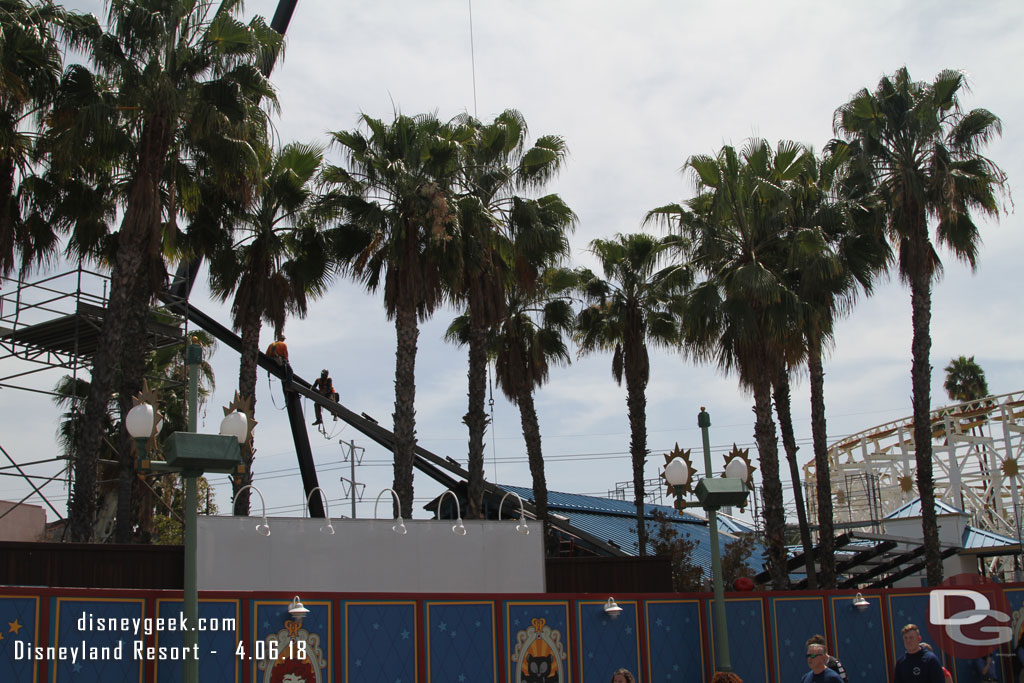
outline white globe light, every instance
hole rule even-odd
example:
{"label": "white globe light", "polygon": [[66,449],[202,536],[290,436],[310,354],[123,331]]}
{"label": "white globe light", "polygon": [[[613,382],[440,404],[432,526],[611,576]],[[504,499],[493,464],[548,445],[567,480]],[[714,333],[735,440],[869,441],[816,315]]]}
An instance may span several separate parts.
{"label": "white globe light", "polygon": [[233,436],[241,444],[245,443],[248,436],[248,420],[245,414],[235,411],[225,416],[220,425],[220,435]]}
{"label": "white globe light", "polygon": [[149,438],[153,432],[155,414],[153,406],[147,403],[140,403],[131,409],[126,417],[125,422],[128,433],[134,438]]}
{"label": "white globe light", "polygon": [[685,461],[678,457],[672,459],[666,464],[664,473],[667,482],[673,486],[686,486],[690,478],[690,471]]}
{"label": "white globe light", "polygon": [[725,472],[726,477],[740,480],[744,483],[747,483],[749,472],[747,464],[741,459],[743,458],[735,457],[726,465]]}

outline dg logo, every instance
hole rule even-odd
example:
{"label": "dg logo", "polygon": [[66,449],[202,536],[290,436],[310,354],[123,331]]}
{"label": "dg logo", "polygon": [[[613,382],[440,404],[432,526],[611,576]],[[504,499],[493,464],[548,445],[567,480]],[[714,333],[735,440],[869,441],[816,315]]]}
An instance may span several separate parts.
{"label": "dg logo", "polygon": [[929,594],[928,621],[928,633],[942,651],[957,658],[973,659],[986,656],[1003,643],[1009,643],[1012,638],[1011,619],[1008,601],[999,585],[978,575],[962,574],[947,578],[939,588],[932,589]]}

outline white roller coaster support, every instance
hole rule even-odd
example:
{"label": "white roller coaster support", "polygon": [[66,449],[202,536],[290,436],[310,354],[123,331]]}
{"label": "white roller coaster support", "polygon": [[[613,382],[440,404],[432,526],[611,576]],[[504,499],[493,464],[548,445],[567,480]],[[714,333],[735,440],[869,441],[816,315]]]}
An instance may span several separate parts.
{"label": "white roller coaster support", "polygon": [[[1020,514],[1019,491],[1024,484],[1019,464],[1024,451],[1024,390],[936,409],[931,414],[934,481],[936,499],[965,510],[976,527],[1017,538]],[[886,516],[917,496],[912,417],[883,424],[845,438],[830,446],[828,451],[836,522],[868,522]],[[813,460],[804,466],[805,482],[812,488],[816,480]],[[816,515],[815,496],[807,497],[812,516]]]}

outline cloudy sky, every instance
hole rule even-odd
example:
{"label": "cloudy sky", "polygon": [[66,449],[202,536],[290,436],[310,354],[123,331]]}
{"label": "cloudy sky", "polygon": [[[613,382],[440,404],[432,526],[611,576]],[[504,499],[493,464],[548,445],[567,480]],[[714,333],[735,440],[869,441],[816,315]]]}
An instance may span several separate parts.
{"label": "cloudy sky", "polygon": [[[1024,7],[1018,3],[894,2],[631,2],[439,0],[300,1],[288,31],[284,61],[273,73],[282,111],[274,121],[280,140],[326,142],[328,131],[354,128],[361,113],[389,120],[396,109],[407,114],[435,112],[443,119],[468,111],[487,121],[506,107],[522,111],[533,135],[560,134],[572,151],[565,170],[548,188],[561,194],[580,217],[573,244],[573,265],[594,265],[586,247],[591,240],[639,230],[646,210],[691,196],[691,183],[678,172],[689,155],[713,153],[724,144],[740,145],[751,136],[802,141],[820,150],[832,135],[832,113],[854,93],[906,64],[915,79],[932,79],[943,67],[964,69],[973,88],[964,105],[989,108],[1003,119],[1004,135],[987,152],[1009,174],[1011,190],[1024,175],[1024,102],[1014,75],[1024,63],[1021,32]],[[1024,335],[1018,289],[1024,230],[1008,196],[1006,216],[981,228],[984,242],[976,272],[944,255],[946,271],[933,296],[933,407],[946,403],[942,369],[954,355],[973,355],[986,371],[993,394],[1024,390],[1021,339]],[[550,489],[601,495],[631,477],[624,389],[612,380],[609,355],[598,355],[555,370],[537,398]],[[826,400],[831,440],[910,414],[910,297],[907,288],[893,278],[842,323],[826,366]],[[344,405],[390,426],[393,405],[394,329],[377,298],[340,279],[304,320],[290,321],[287,331],[293,366],[307,380],[329,368]],[[751,401],[730,377],[666,351],[654,353],[648,395],[648,477],[656,477],[662,454],[674,444],[699,450],[698,410],[705,404],[711,415],[716,467],[732,443],[753,447]],[[423,447],[465,462],[465,352],[441,340],[454,311],[442,310],[421,330],[417,368],[417,434]],[[279,388],[262,373],[258,389],[255,478],[271,510],[298,515],[303,494]],[[332,515],[351,512],[339,476],[348,474],[339,439],[367,447],[355,477],[366,486],[358,516],[372,516],[376,495],[391,482],[390,454],[351,429],[329,424],[329,439],[309,428],[321,484],[328,493]],[[57,414],[44,395],[0,390],[4,420],[0,444],[20,463],[51,457]],[[517,411],[495,391],[493,424],[487,435],[487,478],[493,481],[531,485]],[[218,389],[200,429],[213,432],[236,384],[238,355],[224,348],[213,357]],[[802,463],[810,458],[807,379],[800,377],[794,390],[794,413]],[[205,286],[196,286],[193,303],[227,323],[227,306],[209,300]],[[0,480],[0,498],[17,500],[29,490],[19,479]],[[418,473],[415,486],[418,508],[441,490]],[[277,0],[249,0],[245,13],[272,16]],[[51,388],[58,373],[40,373],[24,383]],[[218,504],[227,511],[231,488],[217,476]],[[60,510],[67,496],[55,482],[45,489]],[[76,2],[71,5],[103,15],[100,2]]]}

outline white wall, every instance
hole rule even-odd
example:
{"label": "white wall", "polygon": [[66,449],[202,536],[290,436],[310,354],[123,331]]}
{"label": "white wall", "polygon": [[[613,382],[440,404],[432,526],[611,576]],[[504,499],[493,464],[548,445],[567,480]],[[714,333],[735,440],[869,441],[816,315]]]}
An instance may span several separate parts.
{"label": "white wall", "polygon": [[321,519],[269,518],[270,537],[256,532],[261,517],[198,517],[198,587],[202,590],[279,590],[289,592],[331,591],[356,592],[497,593],[532,593],[545,591],[545,580],[541,526],[531,523],[529,536],[516,532],[516,521],[464,521],[467,533],[462,537],[452,533],[453,520],[406,520],[407,533],[401,536],[393,531],[394,520],[333,519],[334,535],[319,531],[327,522]]}

